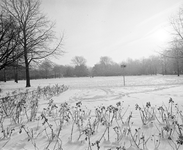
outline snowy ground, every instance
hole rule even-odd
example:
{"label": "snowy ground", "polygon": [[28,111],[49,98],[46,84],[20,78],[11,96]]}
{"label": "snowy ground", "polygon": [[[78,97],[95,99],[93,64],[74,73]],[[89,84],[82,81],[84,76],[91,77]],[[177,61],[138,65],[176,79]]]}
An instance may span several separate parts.
{"label": "snowy ground", "polygon": [[[139,111],[135,110],[135,104],[138,104],[140,106],[145,106],[146,102],[150,102],[153,107],[158,107],[164,105],[168,105],[170,97],[179,105],[179,109],[183,111],[183,77],[171,76],[163,76],[159,75],[157,76],[140,76],[126,77],[126,87],[123,86],[123,77],[110,77],[78,78],[62,78],[58,79],[36,80],[31,80],[31,90],[38,86],[42,86],[58,84],[63,84],[68,86],[70,88],[68,90],[57,97],[53,97],[54,103],[58,104],[66,102],[71,106],[75,106],[76,102],[82,102],[82,108],[87,110],[91,110],[91,116],[94,116],[95,109],[99,106],[105,106],[114,105],[114,107],[118,101],[123,102],[124,110],[129,107],[126,113],[124,118],[127,118],[132,111],[132,117],[131,122],[133,122],[133,128],[142,128],[142,123],[140,118]],[[69,139],[71,132],[71,124],[66,124],[61,131],[60,138],[62,141],[62,148],[65,150],[83,150],[88,149],[88,142],[86,141],[83,143],[77,143],[78,131],[74,129],[73,141],[69,143]],[[4,147],[4,143],[7,141],[0,140],[0,150],[3,146],[3,150],[23,150],[36,149],[31,143],[27,141],[27,137],[23,134],[18,134],[17,131],[12,136],[8,143]],[[1,82],[0,87],[2,90],[1,96],[3,96],[8,92],[18,89],[23,91],[25,86],[25,81],[21,81],[17,84],[12,81],[9,81],[5,83]],[[116,149],[116,147],[120,145],[124,145],[125,141],[127,143],[125,147],[129,149],[129,150],[135,147],[130,147],[129,141],[126,139],[122,140],[117,146],[113,143],[115,142],[116,135],[111,128],[111,133],[110,142],[102,141],[100,149]],[[172,150],[174,146],[171,141],[162,140],[157,150],[166,149]],[[104,132],[105,127],[100,126],[99,130],[91,137],[91,141],[94,142],[101,137]],[[147,136],[158,133],[155,122],[154,123],[153,127],[143,130],[143,133]],[[37,142],[37,147],[41,150],[45,148],[45,137],[40,135]],[[48,100],[39,101],[39,112],[41,113],[43,109],[47,106]],[[153,150],[157,147],[152,143],[154,142],[149,140],[147,145],[149,150]],[[37,127],[37,121],[26,124],[33,129]],[[97,150],[97,145],[92,146],[92,150]],[[183,146],[178,149],[183,149]],[[106,134],[105,137],[107,139]],[[169,146],[173,145],[173,147]]]}

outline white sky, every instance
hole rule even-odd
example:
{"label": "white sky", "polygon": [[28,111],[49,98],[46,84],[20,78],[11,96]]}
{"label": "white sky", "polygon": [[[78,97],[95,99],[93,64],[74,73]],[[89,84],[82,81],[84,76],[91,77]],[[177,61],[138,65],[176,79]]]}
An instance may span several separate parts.
{"label": "white sky", "polygon": [[75,56],[83,56],[87,61],[87,66],[92,66],[98,62],[101,56],[109,56],[114,61],[118,63],[127,59],[128,58],[137,59],[151,55],[156,53],[160,48],[165,46],[170,36],[169,25],[169,18],[178,11],[178,9],[181,5],[183,1],[181,0],[42,0],[42,11],[47,14],[50,20],[55,21],[56,24],[55,29],[59,36],[64,33],[63,49],[67,52],[62,56],[58,58],[55,62],[62,65],[71,64],[71,59]]}

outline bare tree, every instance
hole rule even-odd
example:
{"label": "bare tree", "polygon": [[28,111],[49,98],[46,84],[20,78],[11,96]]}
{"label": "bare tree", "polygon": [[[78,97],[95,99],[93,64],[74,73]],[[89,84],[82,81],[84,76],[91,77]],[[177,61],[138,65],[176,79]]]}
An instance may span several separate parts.
{"label": "bare tree", "polygon": [[162,52],[164,53],[160,53],[162,56],[163,60],[166,60],[166,64],[164,65],[166,69],[165,72],[166,74],[167,70],[167,59],[170,63],[170,61],[174,63],[174,66],[173,71],[177,73],[178,77],[180,74],[180,63],[182,58],[183,60],[183,8],[179,8],[179,10],[177,14],[171,18],[170,23],[172,27],[172,41],[169,42],[169,46]]}
{"label": "bare tree", "polygon": [[104,56],[100,58],[100,64],[107,65],[113,64],[113,62],[111,58],[107,56]]}
{"label": "bare tree", "polygon": [[30,82],[29,67],[31,62],[46,58],[47,57],[51,55],[56,55],[61,53],[64,52],[60,50],[60,46],[62,41],[62,37],[58,40],[56,45],[52,47],[50,46],[50,42],[55,43],[56,41],[57,40],[53,31],[54,24],[47,19],[45,15],[43,15],[40,11],[40,4],[41,4],[39,0],[3,0],[2,2],[2,6],[3,10],[11,16],[12,16],[15,21],[18,25],[20,27],[21,31],[20,37],[22,50],[23,50],[25,67],[26,73],[26,87],[31,87]]}
{"label": "bare tree", "polygon": [[86,63],[86,59],[84,57],[80,56],[75,56],[71,61],[77,66],[85,65]]}
{"label": "bare tree", "polygon": [[44,72],[45,77],[47,80],[48,76],[48,75],[52,68],[53,64],[52,62],[47,59],[45,59],[40,66],[40,70],[43,70]]}
{"label": "bare tree", "polygon": [[54,73],[54,77],[56,78],[61,76],[61,72],[60,65],[54,64],[53,65],[53,69],[52,70]]}
{"label": "bare tree", "polygon": [[19,49],[18,47],[20,43],[19,42],[19,36],[20,30],[18,26],[15,23],[12,17],[10,16],[6,16],[8,15],[3,12],[1,12],[0,17],[0,70],[3,69],[8,66],[13,64],[13,62],[15,67],[15,61],[20,58],[23,54]]}
{"label": "bare tree", "polygon": [[170,50],[169,51],[171,57],[174,58],[176,63],[174,64],[176,64],[176,68],[177,76],[180,76],[180,59],[183,58],[183,53],[182,55],[183,51],[183,45],[181,45],[179,41],[175,39],[174,40],[172,43],[172,46]]}
{"label": "bare tree", "polygon": [[182,48],[179,51],[179,58],[183,58],[183,8],[179,8],[179,10],[177,14],[173,17],[172,18],[170,21],[171,25],[173,29],[173,39],[171,43],[171,47],[172,45],[175,46],[175,49],[177,49],[177,47]]}

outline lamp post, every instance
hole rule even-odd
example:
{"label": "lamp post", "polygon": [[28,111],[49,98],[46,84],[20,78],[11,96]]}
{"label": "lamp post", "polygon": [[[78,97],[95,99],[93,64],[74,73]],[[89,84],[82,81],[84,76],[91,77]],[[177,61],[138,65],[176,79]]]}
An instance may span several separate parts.
{"label": "lamp post", "polygon": [[125,72],[126,64],[121,64],[121,68],[123,69],[123,81],[125,87]]}

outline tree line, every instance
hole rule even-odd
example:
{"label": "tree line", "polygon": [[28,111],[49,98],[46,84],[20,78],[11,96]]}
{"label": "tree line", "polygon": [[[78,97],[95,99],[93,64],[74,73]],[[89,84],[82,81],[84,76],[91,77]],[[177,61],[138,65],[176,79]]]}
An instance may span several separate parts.
{"label": "tree line", "polygon": [[[136,59],[134,60],[129,58],[127,61],[122,61],[124,62],[118,63],[114,62],[110,57],[105,56],[101,57],[98,63],[97,63],[92,67],[88,67],[86,64],[87,60],[84,57],[80,56],[75,56],[71,61],[73,65],[59,65],[54,63],[48,59],[46,59],[39,64],[40,65],[35,66],[30,69],[30,78],[33,79],[51,78],[72,77],[84,77],[105,76],[119,76],[126,75],[130,76],[139,75],[155,75],[159,74],[166,75],[178,75],[177,69],[176,66],[176,59],[167,58],[160,56],[162,55],[159,55],[155,56],[151,56],[147,58],[140,59]],[[2,70],[0,73],[0,79],[1,81],[6,80],[13,80],[17,79],[14,77],[17,75],[19,79],[26,79],[25,72],[25,68],[19,65],[18,70],[18,75],[16,74],[15,76],[15,71],[14,68],[9,69],[4,73]],[[179,67],[179,74],[183,74],[183,60],[182,60]],[[127,67],[122,67],[124,65]]]}

